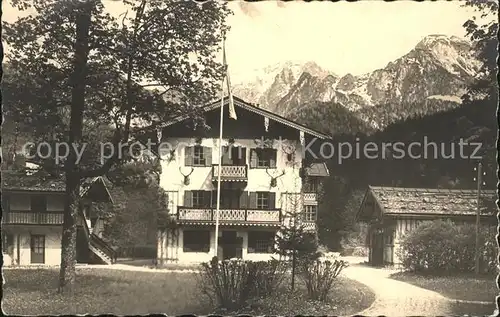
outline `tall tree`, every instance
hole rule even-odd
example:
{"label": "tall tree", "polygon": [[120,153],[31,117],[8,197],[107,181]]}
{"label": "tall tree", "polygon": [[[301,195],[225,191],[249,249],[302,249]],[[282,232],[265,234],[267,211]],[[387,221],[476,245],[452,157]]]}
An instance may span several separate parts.
{"label": "tall tree", "polygon": [[[4,25],[4,38],[9,47],[7,58],[10,65],[17,73],[15,84],[29,88],[29,98],[23,95],[22,89],[11,87],[15,101],[7,112],[17,122],[22,122],[38,141],[48,141],[52,144],[63,142],[68,145],[63,159],[58,159],[53,151],[49,157],[37,152],[34,159],[55,175],[66,175],[66,204],[63,229],[60,290],[72,289],[75,276],[76,217],[78,212],[80,183],[83,179],[106,174],[114,165],[130,158],[130,143],[147,135],[154,136],[163,123],[179,113],[188,113],[199,121],[195,105],[210,101],[218,90],[223,67],[214,60],[226,28],[225,19],[229,12],[225,3],[211,2],[200,3],[181,1],[123,1],[123,14],[116,16],[108,14],[101,0],[74,1],[68,0],[12,0],[12,4],[23,10],[30,8],[36,13]],[[108,135],[95,135],[96,127],[104,127],[109,131]],[[102,155],[103,142],[107,142],[111,149]]]}

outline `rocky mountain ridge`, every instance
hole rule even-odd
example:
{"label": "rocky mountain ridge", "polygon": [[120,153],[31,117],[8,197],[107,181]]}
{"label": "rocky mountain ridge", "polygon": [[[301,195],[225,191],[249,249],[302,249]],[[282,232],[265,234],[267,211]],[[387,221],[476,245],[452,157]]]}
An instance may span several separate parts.
{"label": "rocky mountain ridge", "polygon": [[[409,52],[400,58],[388,63],[386,67],[358,76],[347,74],[341,77],[320,67],[313,62],[302,64],[287,62],[263,69],[255,81],[239,84],[233,88],[233,94],[282,115],[289,117],[316,103],[334,102],[341,105],[372,127],[381,128],[392,121],[406,117],[412,113],[449,109],[460,104],[462,95],[478,71],[480,64],[475,57],[470,44],[465,40],[454,36],[430,35],[423,39]],[[384,110],[384,105],[391,105],[392,119],[379,120],[376,115]],[[421,107],[422,111],[410,107]]]}

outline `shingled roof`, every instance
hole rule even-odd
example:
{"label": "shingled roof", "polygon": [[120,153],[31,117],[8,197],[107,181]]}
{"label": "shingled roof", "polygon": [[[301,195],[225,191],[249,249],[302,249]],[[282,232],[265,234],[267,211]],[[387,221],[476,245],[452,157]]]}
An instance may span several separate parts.
{"label": "shingled roof", "polygon": [[58,177],[54,177],[35,175],[30,175],[19,172],[6,171],[2,171],[1,177],[2,179],[2,190],[29,191],[57,192],[65,192],[65,184],[64,179]]}
{"label": "shingled roof", "polygon": [[[55,177],[45,176],[39,173],[31,175],[15,171],[2,171],[2,191],[22,191],[41,192],[64,193],[66,189],[65,181],[63,177]],[[104,187],[104,189],[110,200],[113,201],[112,196],[113,196],[109,191],[109,186],[110,182],[106,178],[100,177],[94,177],[96,178],[86,179],[81,183],[81,194],[82,196],[95,184],[101,180]]]}
{"label": "shingled roof", "polygon": [[[381,207],[383,214],[388,215],[406,215],[410,214],[431,215],[449,215],[453,216],[466,215],[475,215],[477,211],[477,190],[443,189],[415,188],[381,187],[374,187],[370,186],[363,202],[364,205],[368,196],[373,197],[376,203]],[[481,214],[486,215],[494,215],[497,211],[496,203],[497,197],[496,191],[492,190],[481,190]]]}
{"label": "shingled roof", "polygon": [[312,163],[309,168],[308,166],[306,169],[306,174],[309,176],[313,176],[324,177],[329,176],[329,172],[326,163]]}

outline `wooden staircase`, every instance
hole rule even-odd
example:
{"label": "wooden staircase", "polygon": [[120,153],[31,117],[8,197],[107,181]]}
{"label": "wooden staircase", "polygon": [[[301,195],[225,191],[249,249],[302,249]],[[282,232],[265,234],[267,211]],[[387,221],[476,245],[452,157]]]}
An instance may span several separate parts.
{"label": "wooden staircase", "polygon": [[109,265],[116,263],[116,252],[103,240],[95,234],[90,234],[89,239],[89,249],[98,257],[105,263]]}
{"label": "wooden staircase", "polygon": [[116,251],[104,240],[94,233],[92,233],[84,216],[82,212],[83,222],[82,220],[84,231],[85,229],[85,234],[87,238],[89,248],[92,253],[104,263],[110,265],[116,263]]}

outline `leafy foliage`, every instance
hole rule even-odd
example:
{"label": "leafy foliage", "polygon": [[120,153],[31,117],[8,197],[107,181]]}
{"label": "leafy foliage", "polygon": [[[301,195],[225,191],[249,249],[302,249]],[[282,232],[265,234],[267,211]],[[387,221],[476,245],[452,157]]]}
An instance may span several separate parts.
{"label": "leafy foliage", "polygon": [[[422,222],[416,229],[411,231],[406,235],[401,243],[401,249],[396,251],[401,260],[403,267],[408,270],[416,272],[441,273],[466,272],[470,272],[474,270],[475,262],[475,226],[468,224],[459,225],[455,224],[450,221],[430,221],[426,222]],[[480,236],[481,254],[481,262],[480,267],[482,272],[496,272],[498,263],[496,257],[496,248],[494,234],[485,230],[481,230]]]}
{"label": "leafy foliage", "polygon": [[318,260],[307,262],[300,275],[304,282],[307,288],[307,292],[309,299],[313,300],[326,301],[331,290],[334,285],[335,280],[342,270],[348,266],[345,261],[339,260],[330,261],[328,260],[324,261]]}
{"label": "leafy foliage", "polygon": [[[224,25],[225,17],[229,12],[224,4],[208,2],[201,5],[194,2],[128,1],[123,4],[123,15],[115,17],[106,12],[103,1],[92,1],[92,22],[89,38],[89,58],[86,70],[86,105],[84,116],[83,142],[89,143],[80,165],[82,171],[99,168],[102,164],[98,151],[100,142],[126,143],[146,133],[153,133],[161,123],[180,113],[192,113],[195,109],[189,105],[202,104],[212,99],[217,91],[222,68],[215,60],[222,34],[227,29]],[[7,103],[6,113],[17,122],[39,142],[49,140],[55,142],[67,141],[67,132],[69,128],[69,107],[72,96],[71,87],[73,64],[74,34],[76,14],[80,9],[74,2],[47,1],[16,1],[14,4],[32,6],[36,14],[4,25],[4,38],[10,49],[7,58],[11,75],[5,86]]]}
{"label": "leafy foliage", "polygon": [[286,266],[283,261],[274,260],[257,262],[236,260],[227,260],[220,262],[215,256],[210,263],[202,263],[202,270],[198,277],[200,288],[205,295],[209,297],[212,302],[217,304],[219,308],[221,308],[233,311],[240,309],[246,305],[250,299],[254,298],[271,296],[277,290],[283,278],[286,271]]}

